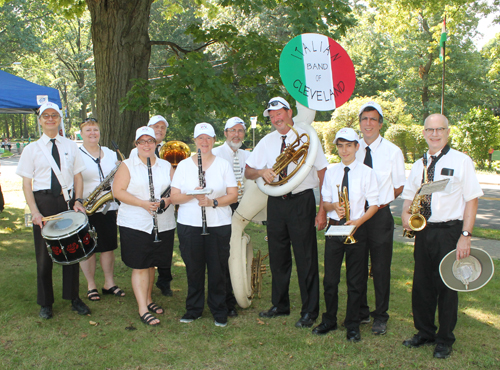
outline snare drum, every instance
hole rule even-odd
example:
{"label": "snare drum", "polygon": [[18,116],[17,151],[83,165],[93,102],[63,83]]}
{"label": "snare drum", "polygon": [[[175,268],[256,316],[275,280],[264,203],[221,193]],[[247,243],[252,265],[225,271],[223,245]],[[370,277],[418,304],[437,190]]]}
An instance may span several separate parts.
{"label": "snare drum", "polygon": [[69,211],[60,213],[56,215],[63,219],[48,221],[42,229],[42,236],[46,243],[49,254],[54,262],[63,265],[69,265],[77,263],[86,259],[92,255],[97,244],[97,237],[94,228],[90,228],[87,215],[81,212]]}

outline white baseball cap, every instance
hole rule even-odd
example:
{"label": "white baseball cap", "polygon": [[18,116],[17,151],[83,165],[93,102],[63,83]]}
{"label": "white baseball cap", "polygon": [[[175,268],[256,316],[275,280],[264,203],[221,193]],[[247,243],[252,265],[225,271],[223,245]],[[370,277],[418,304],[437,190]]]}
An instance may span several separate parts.
{"label": "white baseball cap", "polygon": [[195,126],[194,133],[194,138],[197,138],[199,135],[204,134],[214,137],[216,136],[215,133],[213,126],[211,124],[204,122],[200,123],[199,123]]}
{"label": "white baseball cap", "polygon": [[355,130],[351,128],[341,128],[337,133],[335,137],[334,144],[336,144],[338,139],[343,139],[350,142],[357,141],[359,142],[359,137]]}
{"label": "white baseball cap", "polygon": [[154,131],[151,127],[143,126],[136,130],[135,140],[137,141],[141,136],[146,135],[150,136],[156,140]]}
{"label": "white baseball cap", "polygon": [[358,116],[362,116],[361,115],[365,109],[366,108],[371,107],[375,109],[380,115],[383,118],[382,108],[381,107],[378,103],[371,101],[367,103],[366,103],[360,108]]}
{"label": "white baseball cap", "polygon": [[267,108],[263,113],[264,118],[269,116],[269,111],[272,110],[278,110],[283,108],[290,109],[291,109],[289,104],[284,98],[280,97],[273,97],[268,103]]}
{"label": "white baseball cap", "polygon": [[156,116],[151,117],[147,125],[148,127],[153,125],[159,122],[164,121],[166,124],[167,129],[169,126],[169,125],[167,121],[163,116],[159,115],[154,115]]}
{"label": "white baseball cap", "polygon": [[57,104],[51,102],[47,102],[43,104],[42,104],[39,109],[39,116],[41,116],[45,110],[49,109],[53,109],[57,111],[62,118],[62,112],[59,108]]}
{"label": "white baseball cap", "polygon": [[236,125],[241,124],[246,129],[245,123],[241,118],[237,117],[233,117],[229,119],[228,119],[225,125],[225,127],[224,129],[226,130],[235,126]]}

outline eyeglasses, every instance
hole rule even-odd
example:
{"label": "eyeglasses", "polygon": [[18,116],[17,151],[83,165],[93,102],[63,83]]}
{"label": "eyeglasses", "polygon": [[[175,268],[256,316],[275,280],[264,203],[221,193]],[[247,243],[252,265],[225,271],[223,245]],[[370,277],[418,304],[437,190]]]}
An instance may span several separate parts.
{"label": "eyeglasses", "polygon": [[269,102],[267,106],[267,108],[274,107],[278,105],[279,104],[283,105],[286,109],[285,103],[284,105],[281,101],[275,100],[270,102]]}
{"label": "eyeglasses", "polygon": [[87,118],[82,122],[86,123],[84,122],[97,122],[95,123],[99,122],[94,118]]}
{"label": "eyeglasses", "polygon": [[435,132],[439,134],[443,133],[443,132],[448,129],[444,127],[441,127],[437,128],[425,128],[424,131],[431,134]]}
{"label": "eyeglasses", "polygon": [[236,133],[240,134],[241,133],[245,133],[245,130],[243,129],[236,129],[230,128],[232,129],[228,129],[226,130],[230,133]]}
{"label": "eyeglasses", "polygon": [[55,119],[60,118],[60,115],[58,114],[44,114],[41,116],[45,119],[51,119],[49,118]]}
{"label": "eyeglasses", "polygon": [[141,145],[150,144],[156,143],[156,140],[154,139],[149,139],[147,140],[139,140],[138,139],[137,144]]}

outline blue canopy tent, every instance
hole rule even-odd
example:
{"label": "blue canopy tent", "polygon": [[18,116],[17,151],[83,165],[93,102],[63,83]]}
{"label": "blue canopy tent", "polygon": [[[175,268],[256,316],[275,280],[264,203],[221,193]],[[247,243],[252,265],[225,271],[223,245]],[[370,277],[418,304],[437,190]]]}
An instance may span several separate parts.
{"label": "blue canopy tent", "polygon": [[19,77],[0,70],[0,113],[17,113],[26,114],[35,113],[38,108],[44,103],[48,101],[55,103],[62,109],[62,106],[58,90],[53,88],[43,86],[30,82]]}

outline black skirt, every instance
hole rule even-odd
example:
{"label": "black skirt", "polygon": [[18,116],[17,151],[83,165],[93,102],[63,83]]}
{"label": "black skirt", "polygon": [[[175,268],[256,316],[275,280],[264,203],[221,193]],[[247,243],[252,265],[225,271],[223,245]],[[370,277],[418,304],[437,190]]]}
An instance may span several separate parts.
{"label": "black skirt", "polygon": [[117,211],[108,211],[105,216],[103,213],[96,213],[88,217],[90,225],[94,227],[96,231],[97,235],[97,246],[94,252],[99,253],[111,251],[115,250],[118,246],[117,237],[117,227],[116,223],[117,217]]}
{"label": "black skirt", "polygon": [[150,234],[141,231],[120,226],[121,257],[125,265],[134,269],[144,269],[154,267],[166,268],[170,267],[171,256],[169,257],[168,251],[172,249],[174,241],[175,229],[170,230],[158,233],[158,238],[162,241],[158,242],[154,242],[154,236],[152,231]]}

